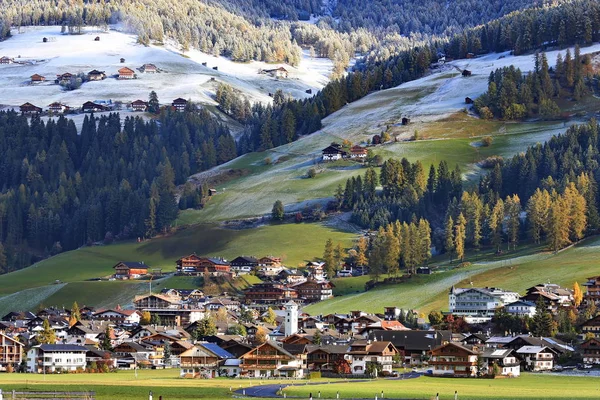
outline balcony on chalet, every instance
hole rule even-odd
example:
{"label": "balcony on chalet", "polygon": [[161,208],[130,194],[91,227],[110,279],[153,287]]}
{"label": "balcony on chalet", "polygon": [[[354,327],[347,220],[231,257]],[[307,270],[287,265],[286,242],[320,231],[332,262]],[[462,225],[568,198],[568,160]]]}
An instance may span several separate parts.
{"label": "balcony on chalet", "polygon": [[276,369],[279,367],[275,364],[252,364],[242,363],[244,364],[240,364],[240,368],[244,370],[244,369],[249,370],[259,370],[272,369]]}
{"label": "balcony on chalet", "polygon": [[286,360],[290,358],[289,356],[276,354],[249,354],[244,356],[244,359],[250,359],[255,360],[253,359],[262,360],[260,359],[269,360],[276,360],[281,359]]}

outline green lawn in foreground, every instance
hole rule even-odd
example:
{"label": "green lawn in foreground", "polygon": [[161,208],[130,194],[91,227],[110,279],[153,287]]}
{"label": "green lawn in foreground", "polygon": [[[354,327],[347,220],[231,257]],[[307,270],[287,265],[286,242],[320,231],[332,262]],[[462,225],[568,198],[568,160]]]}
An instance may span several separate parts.
{"label": "green lawn in foreground", "polygon": [[[101,374],[70,374],[54,375],[26,374],[0,374],[0,389],[7,391],[14,390],[85,391],[95,391],[99,400],[138,400],[147,399],[149,391],[153,392],[154,398],[158,400],[160,395],[165,400],[209,399],[220,400],[231,399],[236,395],[231,392],[235,390],[263,384],[276,384],[283,385],[293,383],[307,384],[307,380],[272,380],[264,381],[252,379],[231,379],[227,378],[207,379],[184,379],[179,377],[179,368],[160,370],[138,370],[137,378],[133,371],[119,371],[115,373]],[[310,382],[330,382],[336,379],[319,379]]]}
{"label": "green lawn in foreground", "polygon": [[[230,388],[234,390],[260,384],[258,380],[220,378],[207,380],[179,378],[179,369],[168,369],[166,370],[139,370],[136,378],[133,371],[119,371],[115,373],[101,374],[77,374],[55,375],[25,374],[0,374],[0,389],[7,391],[15,389],[66,391],[96,391],[98,400],[137,400],[148,399],[148,392],[152,390],[155,400],[162,396],[164,400],[211,399],[220,400],[231,399]],[[280,381],[269,381],[269,383],[280,383]]]}
{"label": "green lawn in foreground", "polygon": [[291,387],[284,389],[288,396],[300,396],[307,399],[310,392],[316,399],[316,395],[320,390],[322,398],[335,398],[338,390],[342,399],[357,398],[374,398],[384,392],[384,398],[423,399],[434,399],[438,392],[440,400],[447,400],[454,399],[454,392],[457,391],[459,400],[514,399],[526,399],[531,400],[558,399],[562,400],[575,399],[598,399],[600,395],[600,377],[574,377],[550,375],[524,374],[518,378],[491,380],[487,379],[443,378],[424,377],[406,380],[381,380],[357,383],[343,383],[326,385]]}

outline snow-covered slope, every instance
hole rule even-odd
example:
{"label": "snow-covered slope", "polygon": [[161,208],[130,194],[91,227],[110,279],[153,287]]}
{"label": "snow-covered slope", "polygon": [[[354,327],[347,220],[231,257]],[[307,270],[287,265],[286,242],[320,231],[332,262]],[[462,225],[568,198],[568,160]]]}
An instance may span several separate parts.
{"label": "snow-covered slope", "polygon": [[[22,29],[22,34],[13,29],[13,37],[0,43],[0,57],[7,56],[28,64],[0,65],[0,106],[17,106],[28,101],[43,108],[56,100],[77,108],[87,100],[119,100],[125,102],[147,98],[150,91],[155,89],[162,103],[169,103],[174,99],[180,97],[204,103],[214,103],[211,96],[216,88],[212,78],[219,82],[226,82],[241,90],[253,101],[270,102],[268,94],[281,89],[297,98],[311,96],[304,91],[310,88],[315,92],[326,84],[332,66],[330,60],[312,59],[305,55],[298,69],[285,65],[290,74],[288,79],[277,79],[258,73],[259,69],[273,69],[283,64],[267,64],[262,62],[236,63],[222,57],[216,57],[194,50],[182,54],[175,43],[168,43],[164,46],[144,46],[137,44],[135,36],[113,30],[106,32],[87,27],[83,35],[62,35],[59,27],[32,27]],[[85,83],[79,90],[65,91],[53,82],[57,74],[67,73],[86,73],[94,69],[105,71],[108,77],[117,74],[118,69],[125,66],[137,71],[138,79],[127,81],[108,78],[103,81]],[[152,63],[165,72],[154,74],[143,74],[136,70],[146,63]],[[36,84],[29,84],[30,78],[34,73],[46,76],[47,82]],[[124,58],[125,62],[120,64],[120,58]],[[99,42],[93,39],[99,35]],[[42,38],[47,38],[48,42],[44,43]]]}

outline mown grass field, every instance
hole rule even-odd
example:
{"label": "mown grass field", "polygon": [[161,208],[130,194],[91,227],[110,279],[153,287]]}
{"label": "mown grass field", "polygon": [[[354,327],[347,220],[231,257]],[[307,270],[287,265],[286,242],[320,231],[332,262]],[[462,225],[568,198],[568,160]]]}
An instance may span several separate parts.
{"label": "mown grass field", "polygon": [[[166,400],[208,399],[221,400],[233,398],[229,388],[234,390],[260,384],[260,381],[244,379],[230,379],[220,378],[208,380],[190,379],[179,378],[179,369],[167,369],[165,370],[138,370],[137,379],[132,371],[119,371],[115,373],[101,374],[78,374],[56,375],[22,374],[0,374],[0,388],[6,392],[13,390],[86,391],[95,391],[98,400],[140,400],[147,399],[151,390],[155,399],[161,397]],[[269,381],[269,383],[278,383],[281,381]]]}
{"label": "mown grass field", "polygon": [[600,377],[581,377],[529,374],[525,373],[519,378],[493,380],[489,379],[439,378],[427,377],[405,380],[381,380],[357,383],[343,383],[326,385],[288,387],[284,390],[288,396],[299,396],[306,399],[311,392],[316,399],[316,395],[320,390],[322,398],[335,398],[338,391],[341,399],[358,398],[374,398],[384,392],[384,398],[421,399],[434,399],[439,392],[439,400],[448,400],[453,399],[456,390],[460,400],[479,400],[496,399],[500,400],[519,399],[535,400],[556,399],[564,400],[575,399],[590,400],[600,398]]}
{"label": "mown grass field", "polygon": [[322,384],[305,386],[306,381],[269,381],[230,379],[193,380],[179,378],[179,369],[168,370],[139,370],[136,378],[133,371],[120,371],[116,373],[100,374],[39,375],[25,374],[0,374],[0,388],[6,392],[14,390],[85,391],[95,391],[98,400],[139,400],[148,398],[148,394],[151,390],[155,399],[161,396],[166,400],[208,399],[221,400],[234,398],[233,390],[263,384],[298,384],[283,389],[287,396],[296,396],[307,399],[311,392],[316,399],[321,392],[321,398],[335,398],[338,391],[341,399],[380,397],[382,390],[385,398],[434,399],[438,392],[440,400],[453,399],[456,390],[461,400],[513,399],[534,400],[550,399],[577,400],[598,399],[600,377],[575,377],[551,375],[523,374],[520,378],[491,380],[485,379],[451,379],[423,377],[407,380],[377,380],[364,382],[340,381],[333,379],[322,379]]}
{"label": "mown grass field", "polygon": [[541,251],[540,247],[525,246],[513,254],[508,253],[494,260],[495,256],[485,253],[476,255],[471,253],[466,260],[474,262],[471,266],[458,269],[448,268],[440,258],[433,260],[439,262],[442,271],[429,275],[417,275],[407,282],[398,284],[381,286],[363,293],[364,284],[368,277],[342,278],[335,280],[338,297],[306,307],[304,311],[313,314],[344,313],[354,310],[361,310],[371,312],[382,312],[383,307],[388,306],[415,309],[426,314],[432,310],[448,310],[448,291],[454,284],[458,287],[468,287],[472,281],[474,287],[494,286],[523,293],[525,289],[540,283],[551,282],[571,287],[576,280],[581,284],[585,282],[587,277],[600,274],[600,238],[596,237],[585,240],[580,244],[557,254]]}

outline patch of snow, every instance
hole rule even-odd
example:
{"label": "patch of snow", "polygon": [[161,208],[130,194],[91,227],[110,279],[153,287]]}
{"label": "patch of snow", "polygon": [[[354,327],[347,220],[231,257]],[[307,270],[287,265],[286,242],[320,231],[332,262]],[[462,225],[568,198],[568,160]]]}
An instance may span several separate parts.
{"label": "patch of snow", "polygon": [[[225,82],[244,92],[252,102],[269,102],[273,100],[267,95],[280,89],[296,98],[311,97],[305,91],[310,88],[315,93],[326,84],[333,65],[329,60],[319,59],[313,60],[305,53],[298,68],[282,64],[269,64],[262,62],[236,63],[222,57],[215,57],[192,49],[183,55],[177,43],[168,42],[163,46],[143,46],[137,43],[136,36],[113,30],[107,32],[88,27],[82,35],[62,35],[59,26],[46,27],[28,27],[0,44],[0,55],[6,55],[26,64],[0,65],[0,106],[5,107],[16,107],[28,101],[43,108],[54,102],[61,102],[72,107],[79,107],[86,101],[97,99],[128,102],[138,99],[147,99],[151,90],[157,91],[161,104],[168,104],[174,99],[180,97],[206,104],[215,104],[213,98],[216,85],[211,84],[211,77],[217,82]],[[105,71],[108,77],[102,81],[84,83],[78,90],[65,91],[53,82],[57,75],[65,72],[86,74],[93,69]],[[289,72],[289,79],[277,79],[258,73],[259,69],[271,69],[283,65]],[[117,80],[112,77],[124,65],[135,70],[138,78],[133,80]],[[164,72],[152,74],[141,73],[137,69],[146,63],[153,63]],[[46,77],[47,82],[34,85],[28,84],[32,74],[39,74]],[[48,43],[43,43],[43,38],[49,38]],[[120,64],[120,58],[124,58],[125,62]],[[93,41],[99,35],[100,41]]]}

